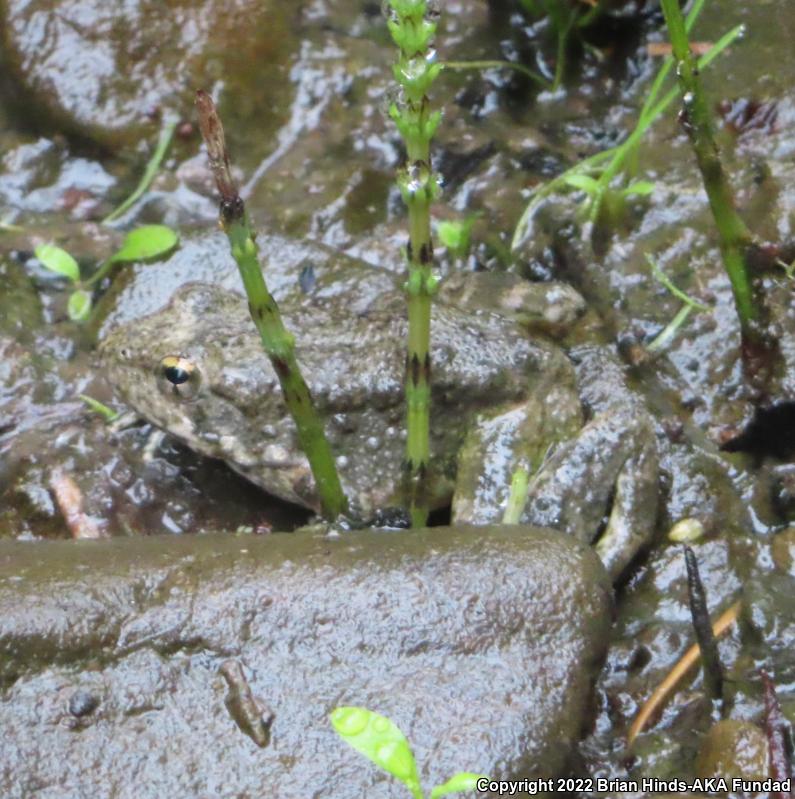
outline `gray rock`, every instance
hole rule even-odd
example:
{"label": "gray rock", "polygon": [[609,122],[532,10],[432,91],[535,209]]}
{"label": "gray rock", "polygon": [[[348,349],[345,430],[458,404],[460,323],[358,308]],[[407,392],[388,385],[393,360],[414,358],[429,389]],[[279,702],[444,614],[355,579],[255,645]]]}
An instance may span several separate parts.
{"label": "gray rock", "polygon": [[258,107],[267,128],[261,132],[266,137],[292,97],[292,87],[287,79],[288,63],[297,43],[292,28],[296,4],[257,0],[241,0],[233,4],[218,0],[186,3],[182,0],[128,0],[122,4],[95,0],[8,0],[0,4],[0,37],[7,66],[28,107],[45,129],[63,129],[112,147],[132,143],[145,133],[153,138],[151,116],[163,108],[183,116],[191,115],[193,94],[197,88],[212,89],[219,79],[235,102],[224,117],[231,130]]}
{"label": "gray rock", "polygon": [[[0,727],[3,731],[0,794],[6,799],[49,799],[181,797],[403,797],[406,789],[384,776],[336,737],[327,719],[331,709],[341,705],[362,705],[392,717],[411,741],[425,786],[439,783],[460,769],[492,775],[552,776],[562,771],[587,719],[593,681],[606,650],[612,587],[592,550],[554,532],[526,527],[485,527],[391,533],[363,532],[332,539],[313,535],[122,539],[84,544],[0,542]],[[232,698],[227,693],[241,674],[248,683]]]}

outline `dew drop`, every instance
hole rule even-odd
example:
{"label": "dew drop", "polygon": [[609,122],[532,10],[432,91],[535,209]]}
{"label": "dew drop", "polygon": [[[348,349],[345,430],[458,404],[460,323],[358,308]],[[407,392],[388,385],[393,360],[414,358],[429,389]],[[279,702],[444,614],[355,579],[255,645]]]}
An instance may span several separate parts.
{"label": "dew drop", "polygon": [[387,732],[390,728],[390,723],[386,718],[382,717],[377,717],[373,719],[373,728],[375,732],[382,733]]}
{"label": "dew drop", "polygon": [[430,22],[437,22],[441,14],[439,0],[427,0],[426,5],[425,19]]}
{"label": "dew drop", "polygon": [[421,55],[413,57],[406,61],[402,69],[402,72],[407,82],[412,82],[421,78],[424,74],[428,66],[425,57]]}
{"label": "dew drop", "polygon": [[363,708],[351,707],[341,707],[335,709],[331,714],[331,721],[335,728],[342,734],[348,736],[356,735],[362,732],[367,726],[370,716],[369,712]]}
{"label": "dew drop", "polygon": [[379,438],[374,436],[367,437],[366,444],[367,448],[371,450],[371,451],[375,451],[379,449],[381,445],[381,442]]}

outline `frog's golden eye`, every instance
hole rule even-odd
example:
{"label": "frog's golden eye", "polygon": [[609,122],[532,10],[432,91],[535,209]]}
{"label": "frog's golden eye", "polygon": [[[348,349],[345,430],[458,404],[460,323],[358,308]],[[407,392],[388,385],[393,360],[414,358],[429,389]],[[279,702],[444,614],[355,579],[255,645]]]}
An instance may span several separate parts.
{"label": "frog's golden eye", "polygon": [[156,369],[157,380],[160,391],[167,396],[189,401],[197,396],[201,382],[201,376],[197,367],[189,360],[181,356],[166,356],[161,360]]}

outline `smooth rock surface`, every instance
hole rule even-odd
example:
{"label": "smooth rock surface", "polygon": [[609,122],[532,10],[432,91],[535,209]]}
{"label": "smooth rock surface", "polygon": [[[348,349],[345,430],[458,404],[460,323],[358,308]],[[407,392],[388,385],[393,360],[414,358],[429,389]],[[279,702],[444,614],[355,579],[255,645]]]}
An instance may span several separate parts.
{"label": "smooth rock surface", "polygon": [[[556,533],[527,526],[354,533],[333,539],[307,534],[254,537],[200,536],[39,545],[0,541],[0,727],[3,731],[0,792],[4,799],[44,799],[184,797],[403,797],[406,789],[382,775],[336,737],[327,719],[338,705],[362,705],[388,715],[408,734],[426,787],[441,782],[457,770],[481,771],[493,777],[551,776],[562,771],[588,717],[592,684],[605,652],[611,612],[611,585],[592,550]],[[224,667],[227,674],[243,672],[264,722],[241,722],[240,696],[230,702],[219,667],[232,658],[242,669]]]}
{"label": "smooth rock surface", "polygon": [[6,69],[11,73],[30,114],[36,117],[41,128],[69,131],[111,147],[132,143],[142,135],[157,136],[151,118],[164,111],[190,117],[193,94],[197,88],[212,89],[220,80],[235,102],[224,120],[231,127],[256,109],[267,109],[272,125],[261,133],[267,135],[291,98],[292,89],[287,79],[288,61],[297,43],[291,26],[299,5],[257,0],[202,0],[198,3],[179,0],[127,0],[123,3],[109,3],[104,0],[0,0],[0,33]]}

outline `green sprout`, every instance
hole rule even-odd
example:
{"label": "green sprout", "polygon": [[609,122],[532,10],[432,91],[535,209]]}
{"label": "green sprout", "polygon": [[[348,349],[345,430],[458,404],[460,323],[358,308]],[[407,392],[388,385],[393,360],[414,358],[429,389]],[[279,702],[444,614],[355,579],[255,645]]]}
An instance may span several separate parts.
{"label": "green sprout", "polygon": [[[675,102],[677,95],[676,86],[660,97],[662,89],[674,66],[674,59],[668,56],[653,81],[641,110],[635,127],[621,144],[594,154],[580,161],[553,179],[534,188],[527,204],[515,227],[511,244],[512,251],[516,251],[530,234],[533,218],[544,201],[551,195],[573,188],[585,191],[585,202],[583,213],[592,223],[603,217],[603,207],[606,202],[615,208],[617,203],[610,201],[617,190],[613,184],[636,158],[638,148],[646,132]],[[699,70],[706,68],[730,45],[743,34],[743,25],[738,25],[721,37],[697,62]],[[706,0],[696,0],[684,23],[689,32],[702,10]],[[581,177],[586,177],[597,182],[588,184],[588,190],[575,182]]]}
{"label": "green sprout", "polygon": [[300,446],[307,458],[312,471],[322,512],[327,519],[334,521],[347,511],[347,501],[343,492],[335,462],[323,425],[297,361],[293,336],[286,330],[278,307],[266,284],[259,261],[258,249],[243,202],[232,177],[222,124],[212,99],[205,91],[197,91],[196,99],[200,128],[207,149],[209,162],[221,197],[220,220],[229,242],[231,253],[237,264],[246,293],[253,322],[259,333],[263,347],[279,380],[285,403],[294,421]]}
{"label": "green sprout", "polygon": [[108,424],[118,419],[120,415],[119,413],[98,400],[88,395],[80,393],[78,396],[87,406],[91,411],[103,417]]}
{"label": "green sprout", "polygon": [[526,504],[530,485],[530,473],[527,467],[522,465],[513,472],[508,500],[506,506],[502,520],[502,524],[507,525],[518,524],[520,520]]}
{"label": "green sprout", "polygon": [[567,186],[584,192],[587,198],[586,206],[583,210],[587,215],[589,207],[595,211],[609,224],[614,223],[623,217],[627,198],[634,196],[647,196],[653,193],[655,186],[654,182],[642,180],[633,182],[619,189],[613,189],[609,187],[605,192],[600,181],[593,177],[580,173],[575,173],[564,176],[564,182]]}
{"label": "green sprout", "polygon": [[786,276],[789,280],[793,280],[795,277],[795,259],[789,264],[780,259],[776,259],[776,265],[784,269]]}
{"label": "green sprout", "polygon": [[539,85],[544,89],[548,89],[552,86],[543,76],[520,63],[503,60],[475,60],[473,61],[449,61],[441,62],[442,68],[458,71],[497,69],[511,69],[523,75]]}
{"label": "green sprout", "polygon": [[177,123],[176,121],[171,121],[165,125],[160,135],[158,143],[145,169],[144,173],[134,191],[115,209],[102,220],[102,224],[106,224],[119,218],[136,203],[149,187],[157,173],[164,157],[172,140]]}
{"label": "green sprout", "polygon": [[[403,783],[412,795],[412,799],[423,799],[424,795],[420,783],[416,761],[406,738],[399,728],[388,718],[367,709],[359,707],[337,707],[330,715],[331,724],[343,740],[380,768]],[[486,779],[484,775],[467,772],[458,772],[444,783],[433,788],[429,799],[435,799],[456,793],[475,790],[479,780]]]}
{"label": "green sprout", "polygon": [[407,251],[409,276],[406,285],[408,300],[408,347],[405,386],[407,413],[406,471],[408,503],[413,527],[426,524],[429,507],[426,479],[430,458],[429,432],[430,400],[430,340],[431,302],[438,280],[432,275],[433,257],[430,217],[430,206],[440,193],[439,180],[431,165],[430,143],[441,119],[441,112],[431,110],[427,92],[441,70],[432,45],[437,26],[435,6],[423,0],[389,0],[387,25],[400,54],[393,70],[401,94],[390,106],[389,113],[405,143],[407,154],[406,164],[398,171],[397,183],[408,209],[409,223],[409,240]]}
{"label": "green sprout", "polygon": [[471,243],[471,231],[476,221],[481,214],[476,212],[468,215],[464,220],[449,220],[437,222],[436,232],[440,242],[454,258],[463,259],[469,255]]}
{"label": "green sprout", "polygon": [[682,306],[674,317],[646,348],[650,352],[658,352],[662,350],[671,342],[678,331],[684,324],[692,311],[708,312],[712,309],[708,306],[698,302],[674,285],[651,256],[647,254],[646,258],[654,277],[673,295],[683,302]]}
{"label": "green sprout", "polygon": [[744,342],[761,342],[761,334],[758,324],[762,302],[755,294],[746,262],[746,255],[753,243],[753,236],[736,211],[732,190],[720,160],[718,149],[713,135],[710,109],[699,78],[699,69],[690,47],[687,28],[677,0],[662,0],[661,4],[668,28],[682,96],[683,107],[680,118],[692,145],[719,235],[721,253],[725,269],[729,277]]}
{"label": "green sprout", "polygon": [[554,92],[560,88],[565,77],[566,67],[566,57],[573,37],[578,31],[588,27],[602,15],[606,4],[604,0],[596,0],[592,2],[585,0],[520,0],[521,7],[531,16],[539,19],[547,17],[556,41],[555,73],[549,89]]}
{"label": "green sprout", "polygon": [[67,304],[68,317],[73,321],[82,322],[89,317],[92,306],[92,289],[118,264],[140,261],[150,261],[161,257],[173,249],[178,243],[178,236],[171,228],[161,225],[149,225],[137,228],[127,234],[120,249],[103,262],[91,276],[84,280],[81,276],[79,264],[71,254],[62,248],[50,243],[40,245],[35,248],[35,256],[46,269],[66,277],[74,287]]}

